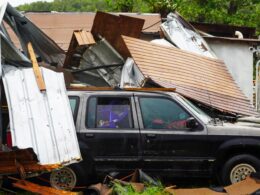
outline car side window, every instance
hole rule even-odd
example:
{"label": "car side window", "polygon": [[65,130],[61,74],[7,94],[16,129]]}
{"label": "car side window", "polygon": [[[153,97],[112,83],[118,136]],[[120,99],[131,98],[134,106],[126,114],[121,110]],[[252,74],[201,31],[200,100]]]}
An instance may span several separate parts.
{"label": "car side window", "polygon": [[132,116],[130,102],[130,98],[126,97],[91,97],[88,101],[87,115],[86,124],[88,128],[97,128],[110,129],[114,129],[118,128],[125,129],[133,128]]}
{"label": "car side window", "polygon": [[186,111],[178,104],[175,101],[164,98],[157,98],[143,97],[138,99],[140,104],[143,121],[144,128],[147,129],[164,129],[183,130],[187,129],[186,126],[186,121],[191,115]]}
{"label": "car side window", "polygon": [[77,112],[79,104],[79,97],[75,96],[69,96],[69,101],[71,108],[74,120],[75,121],[76,120]]}

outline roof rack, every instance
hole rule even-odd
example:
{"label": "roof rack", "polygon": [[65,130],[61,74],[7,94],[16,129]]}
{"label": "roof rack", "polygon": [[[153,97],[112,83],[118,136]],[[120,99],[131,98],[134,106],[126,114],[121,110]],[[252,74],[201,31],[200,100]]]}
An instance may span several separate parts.
{"label": "roof rack", "polygon": [[156,91],[171,92],[175,92],[176,90],[176,88],[127,88],[111,87],[95,87],[87,86],[81,87],[83,86],[78,87],[74,86],[72,87],[68,87],[67,90],[76,91],[149,91]]}

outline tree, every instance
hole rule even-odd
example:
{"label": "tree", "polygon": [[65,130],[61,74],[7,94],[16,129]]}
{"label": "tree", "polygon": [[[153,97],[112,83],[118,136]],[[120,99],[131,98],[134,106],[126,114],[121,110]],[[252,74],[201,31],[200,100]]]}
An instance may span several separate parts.
{"label": "tree", "polygon": [[135,4],[134,0],[106,0],[108,7],[110,7],[113,11],[128,12],[132,12],[134,7],[134,3]]}
{"label": "tree", "polygon": [[70,11],[72,12],[89,11],[93,11],[102,10],[106,11],[107,9],[107,3],[103,0],[55,0],[52,2],[35,2],[30,4],[26,4],[18,7],[17,9],[23,11],[57,11],[66,12]]}
{"label": "tree", "polygon": [[163,16],[161,17],[166,17],[168,13],[172,12],[173,11],[174,11],[177,6],[177,3],[180,1],[172,0],[145,0],[146,4],[147,3],[151,10],[150,11],[152,12],[159,13]]}
{"label": "tree", "polygon": [[243,26],[257,27],[258,35],[260,32],[260,0],[54,0],[54,2],[37,2],[23,5],[18,7],[19,10],[26,11],[94,11],[101,10],[99,11],[130,12],[151,12],[160,13],[164,17],[170,12],[174,11],[175,9],[188,20],[197,22],[201,22],[236,25]]}
{"label": "tree", "polygon": [[178,4],[177,9],[185,18],[191,21],[202,22],[213,23],[226,24],[242,26],[246,26],[257,27],[258,31],[260,30],[260,2],[257,0],[242,0],[244,1],[238,0],[183,0]]}

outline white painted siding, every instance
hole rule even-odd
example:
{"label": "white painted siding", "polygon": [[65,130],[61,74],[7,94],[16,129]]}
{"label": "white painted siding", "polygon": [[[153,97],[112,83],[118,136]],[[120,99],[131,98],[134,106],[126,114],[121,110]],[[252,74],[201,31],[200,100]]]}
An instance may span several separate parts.
{"label": "white painted siding", "polygon": [[235,42],[212,40],[207,40],[208,43],[212,49],[219,59],[223,60],[227,66],[227,67],[233,78],[245,95],[249,98],[252,103],[253,99],[253,54],[248,48],[252,46],[245,42]]}

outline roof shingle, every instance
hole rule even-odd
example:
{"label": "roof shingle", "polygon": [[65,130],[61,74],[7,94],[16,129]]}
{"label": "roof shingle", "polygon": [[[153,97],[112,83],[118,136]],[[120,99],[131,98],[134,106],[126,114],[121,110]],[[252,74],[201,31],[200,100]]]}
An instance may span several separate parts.
{"label": "roof shingle", "polygon": [[150,78],[161,86],[166,87],[176,88],[177,91],[185,96],[222,110],[245,115],[252,115],[256,114],[250,102],[237,85],[228,71],[226,65],[222,61],[198,55],[175,48],[171,48],[157,45],[141,40],[124,36],[123,38],[130,52],[130,53],[140,70],[145,76]]}

